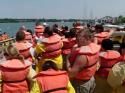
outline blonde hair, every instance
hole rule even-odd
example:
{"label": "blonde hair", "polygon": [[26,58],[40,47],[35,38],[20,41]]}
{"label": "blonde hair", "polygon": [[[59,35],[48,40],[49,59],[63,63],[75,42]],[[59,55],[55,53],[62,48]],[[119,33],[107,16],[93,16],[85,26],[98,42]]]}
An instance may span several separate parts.
{"label": "blonde hair", "polygon": [[8,56],[11,58],[9,59],[18,59],[22,61],[24,61],[24,57],[20,54],[16,47],[12,46],[14,45],[10,45],[5,48],[5,53],[9,55]]}

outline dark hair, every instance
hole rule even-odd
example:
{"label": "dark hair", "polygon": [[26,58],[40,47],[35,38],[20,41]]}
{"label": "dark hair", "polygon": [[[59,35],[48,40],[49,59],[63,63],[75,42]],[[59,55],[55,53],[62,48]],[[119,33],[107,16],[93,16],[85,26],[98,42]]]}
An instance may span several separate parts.
{"label": "dark hair", "polygon": [[53,31],[49,26],[45,28],[44,33],[45,34],[49,35],[50,36],[54,35],[53,34]]}
{"label": "dark hair", "polygon": [[108,50],[112,50],[113,48],[113,44],[112,40],[108,39],[105,39],[103,40],[101,45],[103,49]]}
{"label": "dark hair", "polygon": [[65,38],[70,38],[70,33],[68,32],[64,32]]}
{"label": "dark hair", "polygon": [[56,28],[52,28],[53,32],[59,34],[59,30]]}
{"label": "dark hair", "polygon": [[68,26],[65,26],[64,29],[67,30],[68,30]]}
{"label": "dark hair", "polygon": [[57,66],[53,61],[49,60],[48,61],[44,61],[46,62],[42,65],[42,70],[45,71],[49,69],[59,70]]}
{"label": "dark hair", "polygon": [[58,28],[58,24],[54,24],[53,27],[54,28]]}
{"label": "dark hair", "polygon": [[22,31],[18,31],[16,34],[16,41],[21,41],[25,39],[25,33]]}
{"label": "dark hair", "polygon": [[42,22],[38,21],[34,24],[37,26],[41,25],[41,23]]}
{"label": "dark hair", "polygon": [[96,32],[101,33],[99,32],[103,32],[104,28],[103,29],[103,25],[99,24],[95,26],[95,28]]}
{"label": "dark hair", "polygon": [[71,38],[76,37],[76,34],[77,30],[73,28],[69,30],[71,31],[69,32],[70,34]]}
{"label": "dark hair", "polygon": [[32,36],[33,34],[33,33],[31,29],[27,29],[27,33],[28,31]]}

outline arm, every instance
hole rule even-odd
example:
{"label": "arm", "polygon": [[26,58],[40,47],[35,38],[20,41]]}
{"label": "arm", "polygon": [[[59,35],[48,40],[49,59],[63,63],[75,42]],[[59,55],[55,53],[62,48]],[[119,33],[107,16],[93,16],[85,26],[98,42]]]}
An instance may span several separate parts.
{"label": "arm", "polygon": [[75,93],[75,91],[73,87],[70,82],[69,80],[67,87],[68,93]]}
{"label": "arm", "polygon": [[36,72],[31,68],[33,67],[29,67],[29,72],[27,76],[28,81],[29,85],[31,91],[36,81],[37,80],[32,78],[36,75]]}
{"label": "arm", "polygon": [[42,93],[42,91],[37,81],[35,81],[30,91],[30,93]]}
{"label": "arm", "polygon": [[85,55],[81,55],[77,57],[74,63],[73,67],[68,69],[69,73],[69,77],[71,78],[75,77],[78,73],[80,71],[81,71],[86,64],[87,63],[87,59]]}
{"label": "arm", "polygon": [[114,33],[115,29],[110,29],[109,33],[109,37],[110,36]]}

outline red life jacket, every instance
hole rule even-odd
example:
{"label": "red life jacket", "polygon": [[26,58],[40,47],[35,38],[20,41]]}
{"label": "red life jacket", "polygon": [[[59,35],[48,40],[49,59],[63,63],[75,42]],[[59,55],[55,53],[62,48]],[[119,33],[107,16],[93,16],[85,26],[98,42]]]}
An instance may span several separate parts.
{"label": "red life jacket", "polygon": [[109,37],[109,32],[102,32],[95,35],[96,38],[97,36],[98,44],[100,44],[102,43],[102,40],[110,38]]}
{"label": "red life jacket", "polygon": [[62,53],[65,55],[70,54],[73,46],[76,44],[76,38],[66,38],[62,40],[63,42],[63,49]]}
{"label": "red life jacket", "polygon": [[[40,72],[40,73],[35,76],[35,77],[39,83],[41,90],[42,88],[42,93],[68,93],[66,89],[67,85],[69,81],[68,75],[66,71],[57,71],[50,69],[49,70]],[[47,92],[48,91],[50,92]]]}
{"label": "red life jacket", "polygon": [[27,93],[29,90],[28,86],[29,86],[26,79],[29,72],[29,66],[32,64],[28,61],[25,61],[24,63],[17,59],[11,59],[13,60],[8,60],[4,62],[1,64],[0,63],[0,68],[2,76],[3,82],[2,89],[2,93],[20,93],[18,92],[23,93]]}
{"label": "red life jacket", "polygon": [[72,65],[73,65],[75,61],[77,56],[80,55],[85,55],[86,56],[88,61],[85,67],[83,67],[83,69],[76,75],[75,79],[82,80],[89,80],[95,73],[97,68],[97,64],[96,64],[98,60],[100,48],[100,46],[94,43],[92,43],[87,46],[83,46],[79,48],[78,47],[75,51],[71,52],[71,56],[69,57],[69,61],[71,64]]}
{"label": "red life jacket", "polygon": [[54,35],[47,38],[43,38],[42,43],[43,45],[44,43],[45,49],[46,47],[45,52],[42,53],[42,56],[45,58],[51,58],[56,57],[60,55],[62,51],[61,52],[62,44],[61,37],[59,35],[55,34]]}
{"label": "red life jacket", "polygon": [[120,61],[118,61],[120,56],[119,52],[113,50],[109,50],[105,52],[101,52],[100,55],[100,67],[98,71],[97,72],[98,77],[99,76],[106,77],[107,78],[109,71],[113,66],[115,64],[118,62]]}
{"label": "red life jacket", "polygon": [[15,42],[14,45],[18,50],[19,51],[21,55],[23,55],[25,59],[27,59],[32,62],[32,57],[29,51],[29,50],[32,46],[32,44],[28,42]]}

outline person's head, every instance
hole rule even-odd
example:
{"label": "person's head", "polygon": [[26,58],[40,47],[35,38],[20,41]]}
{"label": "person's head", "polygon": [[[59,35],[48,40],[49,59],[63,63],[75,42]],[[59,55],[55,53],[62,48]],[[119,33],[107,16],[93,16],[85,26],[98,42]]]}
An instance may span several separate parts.
{"label": "person's head", "polygon": [[19,30],[21,31],[26,30],[26,27],[24,25],[20,27]]}
{"label": "person's head", "polygon": [[92,32],[91,34],[91,31],[87,29],[83,29],[85,30],[81,29],[77,34],[76,39],[77,39],[77,43],[79,47],[82,46],[84,46],[90,44],[94,36]]}
{"label": "person's head", "polygon": [[32,36],[33,34],[33,33],[31,29],[27,29],[27,33],[28,31]]}
{"label": "person's head", "polygon": [[95,26],[95,31],[98,33],[103,32],[104,28],[103,29],[103,25],[99,24]]}
{"label": "person's head", "polygon": [[101,45],[104,50],[112,50],[113,48],[113,44],[112,40],[108,39],[104,39],[101,44]]}
{"label": "person's head", "polygon": [[35,25],[35,30],[34,28],[35,32],[35,33],[38,37],[39,35],[40,34],[44,32],[44,27],[41,23],[40,21],[37,21]]}
{"label": "person's head", "polygon": [[76,37],[76,34],[77,30],[73,28],[69,30],[71,31],[69,32],[70,34],[71,38]]}
{"label": "person's head", "polygon": [[53,27],[54,28],[58,28],[58,24],[54,24]]}
{"label": "person's head", "polygon": [[64,27],[65,31],[68,31],[68,26],[66,26]]}
{"label": "person's head", "polygon": [[50,28],[49,26],[45,28],[44,33],[45,36],[52,36],[53,35],[53,31],[52,28]]}
{"label": "person's head", "polygon": [[64,32],[65,38],[70,38],[70,33],[68,32]]}
{"label": "person's head", "polygon": [[54,61],[49,60],[48,61],[44,61],[46,62],[42,65],[42,70],[45,71],[49,69],[58,70],[59,70],[56,64],[57,63],[52,62]]}
{"label": "person's head", "polygon": [[37,26],[41,25],[41,22],[39,21],[38,20],[35,24],[35,26]]}
{"label": "person's head", "polygon": [[16,34],[16,41],[21,41],[25,40],[25,35],[24,31],[18,31]]}
{"label": "person's head", "polygon": [[23,61],[24,60],[22,55],[20,55],[19,50],[18,52],[17,48],[12,45],[10,45],[6,47],[5,50],[4,54],[7,60],[8,59],[18,59]]}

